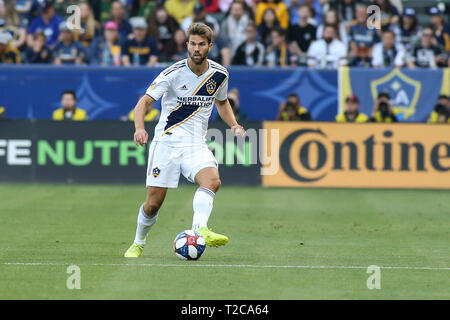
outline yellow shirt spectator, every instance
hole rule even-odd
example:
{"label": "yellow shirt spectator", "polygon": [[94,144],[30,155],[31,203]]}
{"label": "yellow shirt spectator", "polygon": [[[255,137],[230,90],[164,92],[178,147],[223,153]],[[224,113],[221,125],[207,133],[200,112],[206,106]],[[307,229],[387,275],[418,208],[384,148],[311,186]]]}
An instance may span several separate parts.
{"label": "yellow shirt spectator", "polygon": [[337,123],[345,123],[350,122],[359,123],[363,123],[368,122],[369,119],[368,116],[362,113],[357,113],[357,114],[354,119],[348,119],[346,114],[345,113],[343,114],[337,115],[335,119]]}
{"label": "yellow shirt spectator", "polygon": [[77,107],[72,111],[67,111],[62,108],[58,109],[53,112],[53,120],[59,121],[64,120],[83,121],[87,119],[87,114],[84,110]]}
{"label": "yellow shirt spectator", "polygon": [[[428,120],[429,123],[438,123],[439,113],[436,111],[432,111]],[[450,117],[447,122],[450,123]]]}
{"label": "yellow shirt spectator", "polygon": [[192,15],[193,13],[193,8],[196,3],[197,3],[197,0],[167,0],[165,3],[165,7],[168,13],[177,20],[178,23],[181,24],[183,19]]}
{"label": "yellow shirt spectator", "polygon": [[[151,112],[147,112],[144,118],[144,121],[156,121],[160,113],[158,109],[153,109],[153,108],[149,111]],[[130,121],[134,121],[134,109],[129,112],[128,118]]]}
{"label": "yellow shirt spectator", "polygon": [[285,29],[289,28],[289,16],[287,8],[283,1],[279,1],[278,3],[274,2],[271,3],[267,2],[260,2],[257,6],[255,17],[255,24],[257,25],[261,24],[265,10],[270,8],[274,10],[275,12],[281,27]]}
{"label": "yellow shirt spectator", "polygon": [[[306,108],[301,106],[301,107],[298,108],[297,113],[297,120],[306,121],[311,121],[311,117],[307,109]],[[280,114],[281,121],[289,121],[288,111],[282,111]]]}

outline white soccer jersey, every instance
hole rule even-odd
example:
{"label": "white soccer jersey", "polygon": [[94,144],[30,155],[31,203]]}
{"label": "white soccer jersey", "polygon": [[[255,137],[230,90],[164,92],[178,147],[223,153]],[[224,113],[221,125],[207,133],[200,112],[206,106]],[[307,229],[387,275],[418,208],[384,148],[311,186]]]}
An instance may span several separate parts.
{"label": "white soccer jersey", "polygon": [[226,69],[222,66],[208,59],[209,66],[207,71],[199,76],[192,72],[187,63],[187,58],[163,70],[146,91],[146,94],[156,100],[162,97],[160,119],[155,129],[153,141],[164,141],[173,145],[184,146],[196,144],[204,144],[206,139],[206,134],[208,126],[208,121],[213,108],[215,99],[222,101],[227,98],[228,84],[229,75]]}

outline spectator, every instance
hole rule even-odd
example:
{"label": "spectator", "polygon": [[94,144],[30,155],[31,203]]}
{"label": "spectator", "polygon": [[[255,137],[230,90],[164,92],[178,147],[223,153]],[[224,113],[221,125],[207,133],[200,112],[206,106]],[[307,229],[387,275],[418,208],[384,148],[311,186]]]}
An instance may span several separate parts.
{"label": "spectator", "polygon": [[258,27],[259,40],[266,48],[272,41],[271,36],[271,32],[275,29],[279,27],[279,25],[280,25],[275,12],[274,9],[270,8],[266,9],[263,15],[263,19],[261,23],[260,23]]}
{"label": "spectator", "polygon": [[289,25],[289,16],[287,8],[283,1],[279,0],[263,0],[257,4],[257,8],[256,6],[255,21],[256,25],[260,25],[262,23],[265,12],[268,9],[273,9],[280,24],[284,29],[287,29]]}
{"label": "spectator", "polygon": [[25,62],[28,63],[35,64],[33,63],[39,64],[50,63],[53,61],[52,52],[45,44],[46,40],[45,34],[42,32],[38,32],[33,35],[33,41],[32,46],[28,47],[26,51],[25,58]]}
{"label": "spectator", "polygon": [[375,45],[373,51],[373,58],[372,63],[373,67],[378,68],[384,67],[385,68],[395,67],[400,68],[404,65],[405,57],[405,50],[403,45],[395,42],[395,35],[393,31],[388,30],[383,33],[382,38],[382,42]]}
{"label": "spectator", "polygon": [[125,9],[123,5],[120,1],[114,1],[111,5],[111,20],[115,22],[118,25],[119,29],[119,33],[121,40],[121,41],[125,41],[129,38],[128,37],[132,32],[132,26],[127,20],[125,16]]}
{"label": "spectator", "polygon": [[12,40],[10,45],[20,50],[24,49],[25,45],[27,32],[26,27],[23,23],[18,12],[17,12],[13,1],[9,0],[10,1],[0,1],[0,32],[6,31],[11,34]]}
{"label": "spectator", "polygon": [[153,38],[158,42],[158,47],[160,52],[164,51],[167,43],[173,40],[175,32],[181,27],[176,20],[171,16],[168,13],[164,6],[159,6],[153,10],[152,14],[148,20],[149,26],[149,35]]}
{"label": "spectator", "polygon": [[323,33],[323,29],[325,25],[334,25],[338,33],[337,35],[339,40],[342,41],[347,47],[348,41],[347,36],[347,32],[345,27],[340,21],[339,16],[337,11],[333,9],[331,9],[325,13],[322,24],[317,27],[317,38],[320,38]]}
{"label": "spectator", "polygon": [[300,20],[299,11],[300,7],[302,4],[300,0],[286,0],[285,3],[288,8],[289,18],[289,29],[292,25],[293,26],[298,24]]}
{"label": "spectator", "polygon": [[349,24],[349,48],[350,66],[371,66],[372,49],[375,43],[379,42],[379,38],[375,29],[369,29],[366,22],[368,17],[367,12],[367,7],[359,3],[356,8],[356,20]]}
{"label": "spectator", "polygon": [[356,0],[335,0],[331,2],[331,7],[336,9],[338,11],[340,19],[343,23],[345,25],[349,24],[351,22],[356,19]]}
{"label": "spectator", "polygon": [[200,2],[198,2],[194,5],[193,10],[193,14],[183,19],[182,24],[181,22],[181,27],[184,31],[187,35],[187,33],[189,26],[193,23],[197,23],[199,22],[212,24],[217,36],[220,32],[220,28],[219,24],[216,19],[206,13],[204,5]]}
{"label": "spectator", "polygon": [[83,2],[79,5],[80,7],[80,19],[81,29],[74,29],[74,39],[81,42],[86,49],[92,42],[94,38],[99,36],[101,31],[101,27],[99,23],[95,20],[94,15],[90,6],[88,2]]}
{"label": "spectator", "polygon": [[331,68],[335,68],[346,64],[345,58],[347,54],[347,47],[339,40],[336,37],[337,32],[335,27],[332,25],[325,25],[322,38],[313,42],[308,50],[308,67]]}
{"label": "spectator", "polygon": [[390,98],[390,94],[382,92],[378,96],[377,100],[375,102],[374,110],[372,115],[370,119],[371,122],[387,123],[394,122],[398,122],[397,115],[396,117],[396,112],[392,110],[391,105]]}
{"label": "spectator", "polygon": [[219,12],[219,0],[201,0],[201,1],[205,8],[206,13],[214,13]]}
{"label": "spectator", "polygon": [[442,48],[438,45],[433,45],[433,40],[435,40],[434,35],[433,29],[430,27],[428,27],[423,30],[420,43],[414,47],[410,53],[407,58],[407,64],[409,68],[413,68],[418,67],[423,68],[427,68],[446,67],[448,64],[447,58]]}
{"label": "spectator", "polygon": [[197,2],[197,0],[167,0],[165,3],[165,9],[166,7],[168,13],[176,19],[179,24],[181,24],[184,19],[192,15],[194,6]]}
{"label": "spectator", "polygon": [[173,39],[169,40],[169,42],[164,46],[164,50],[161,55],[161,62],[175,62],[179,61],[188,57],[188,53],[186,44],[187,40],[186,34],[182,29],[178,29],[175,33]]}
{"label": "spectator", "polygon": [[73,30],[67,25],[66,21],[62,21],[60,25],[59,30],[61,34],[61,40],[55,46],[53,52],[54,64],[59,65],[63,64],[67,65],[78,64],[82,64],[84,60],[85,56],[85,51],[83,45],[79,42],[74,40]]}
{"label": "spectator", "polygon": [[31,9],[32,8],[33,0],[16,0],[15,3],[15,8],[21,19],[23,27],[24,26],[28,26],[30,21],[29,21]]}
{"label": "spectator", "polygon": [[103,24],[108,21],[112,19],[111,9],[113,0],[102,0],[100,6],[100,23]]}
{"label": "spectator", "polygon": [[272,30],[272,42],[266,49],[266,55],[265,57],[266,65],[270,67],[277,66],[285,67],[286,66],[296,66],[297,61],[298,57],[291,53],[286,41],[286,31],[280,27]]}
{"label": "spectator", "polygon": [[148,25],[144,18],[140,17],[136,17],[129,19],[133,27],[133,32],[134,38],[126,41],[122,48],[122,62],[124,66],[128,66],[135,65],[133,66],[144,65],[151,66],[155,65],[158,61],[158,53],[157,44],[155,40],[147,35],[147,29]]}
{"label": "spectator", "polygon": [[[211,49],[209,53],[209,59],[213,60],[213,61],[217,62],[226,67],[230,65],[231,63],[231,50],[227,41],[227,39],[223,39],[223,38],[219,36],[218,37],[216,32],[214,32],[213,36],[212,48]],[[209,23],[205,23],[211,28],[214,31],[214,25]]]}
{"label": "spectator", "polygon": [[323,12],[328,11],[323,9],[328,2],[328,0],[303,0],[303,4],[309,5],[312,8],[313,12],[313,16],[311,21],[310,19],[310,23],[315,24],[316,26],[320,24],[322,22],[323,18]]}
{"label": "spectator", "polygon": [[133,1],[133,8],[131,12],[133,16],[140,16],[145,18],[149,18],[152,12],[155,8],[156,4],[154,0],[140,0],[136,1]]}
{"label": "spectator", "polygon": [[28,35],[27,42],[31,46],[33,39],[32,35],[37,32],[43,32],[46,36],[47,40],[46,45],[52,48],[56,43],[58,39],[59,33],[59,28],[60,24],[64,21],[60,16],[56,15],[53,5],[53,0],[42,0],[39,4],[38,8],[40,15],[32,20],[29,27],[28,31]]}
{"label": "spectator", "polygon": [[343,114],[340,114],[336,116],[336,122],[343,123],[351,122],[358,123],[363,123],[368,122],[369,119],[367,115],[359,112],[360,107],[359,103],[359,99],[354,95],[352,94],[346,98],[346,109]]}
{"label": "spectator", "polygon": [[[225,14],[228,13],[232,3],[237,0],[219,0],[219,8],[221,12]],[[256,1],[250,0],[238,0],[239,1],[243,3],[245,3],[247,13],[250,14],[249,10],[250,11],[253,11],[253,9],[256,9]]]}
{"label": "spectator", "polygon": [[0,119],[5,119],[6,117],[6,108],[4,106],[0,106]]}
{"label": "spectator", "polygon": [[119,35],[118,30],[118,25],[113,21],[109,21],[105,23],[104,28],[103,36],[98,37],[93,41],[91,45],[88,49],[88,60],[90,64],[108,66],[121,66],[121,48]]}
{"label": "spectator", "polygon": [[388,30],[394,25],[398,24],[399,20],[399,13],[396,7],[391,4],[390,0],[373,0],[373,3],[376,5],[380,8],[381,20],[381,31],[385,31]]}
{"label": "spectator", "polygon": [[277,115],[276,120],[287,121],[311,121],[312,119],[310,114],[306,108],[302,106],[299,96],[294,93],[292,93],[287,96],[287,101],[280,104],[279,111]]}
{"label": "spectator", "polygon": [[11,40],[11,38],[10,34],[6,32],[2,32],[1,34],[0,32],[0,64],[4,63],[7,64],[19,64],[21,63],[20,52],[14,47],[10,44]]}
{"label": "spectator", "polygon": [[450,116],[450,98],[445,95],[440,95],[438,99],[437,103],[433,111],[432,111],[428,120],[429,123],[450,123],[449,114]]}
{"label": "spectator", "polygon": [[262,66],[264,61],[265,49],[261,43],[257,41],[257,29],[255,24],[251,24],[246,27],[245,33],[247,38],[237,49],[233,58],[232,64],[235,65],[258,66]]}
{"label": "spectator", "polygon": [[[296,55],[301,56],[305,54],[308,50],[311,43],[316,40],[316,27],[308,22],[308,19],[311,15],[311,8],[307,5],[301,5],[298,10],[299,20],[297,24],[289,27],[289,37],[290,45],[293,51]],[[306,65],[306,62],[301,64]]]}
{"label": "spectator", "polygon": [[222,23],[221,29],[222,37],[226,38],[230,44],[233,57],[237,48],[240,44],[246,40],[246,35],[245,31],[247,26],[252,22],[246,13],[242,2],[234,1],[231,6],[230,10],[230,14]]}
{"label": "spectator", "polygon": [[400,19],[399,28],[400,36],[400,40],[406,50],[411,50],[420,40],[420,35],[422,31],[418,23],[415,11],[413,8],[404,8],[403,15]]}
{"label": "spectator", "polygon": [[62,107],[58,109],[53,112],[53,120],[59,121],[64,120],[69,120],[80,121],[87,120],[87,115],[86,111],[76,106],[76,95],[74,91],[70,90],[67,90],[62,93],[61,99],[61,103]]}
{"label": "spectator", "polygon": [[438,43],[444,48],[447,53],[450,53],[450,25],[445,23],[444,22],[443,12],[441,12],[437,7],[433,7],[429,9],[430,18],[430,22],[433,28],[434,32],[436,38]]}

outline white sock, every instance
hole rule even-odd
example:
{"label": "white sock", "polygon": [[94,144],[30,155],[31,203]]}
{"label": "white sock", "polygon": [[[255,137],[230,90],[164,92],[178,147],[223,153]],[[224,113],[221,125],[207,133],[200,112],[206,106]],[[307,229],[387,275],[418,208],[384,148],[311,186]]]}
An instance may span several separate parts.
{"label": "white sock", "polygon": [[148,233],[152,227],[156,222],[158,216],[157,212],[154,216],[150,216],[146,214],[143,208],[143,205],[141,205],[138,216],[137,221],[137,225],[136,234],[134,242],[141,245],[145,245],[146,243],[146,238]]}
{"label": "white sock", "polygon": [[213,204],[215,193],[207,188],[199,187],[195,193],[193,200],[193,207],[194,213],[193,218],[192,229],[195,230],[203,227],[207,227],[207,223],[213,208]]}

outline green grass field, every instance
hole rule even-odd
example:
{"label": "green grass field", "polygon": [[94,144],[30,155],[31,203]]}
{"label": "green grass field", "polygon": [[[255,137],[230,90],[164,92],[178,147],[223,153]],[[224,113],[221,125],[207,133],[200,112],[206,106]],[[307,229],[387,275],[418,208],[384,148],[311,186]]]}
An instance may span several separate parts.
{"label": "green grass field", "polygon": [[[172,250],[172,241],[177,234],[191,225],[193,187],[183,187],[169,192],[157,223],[152,230],[143,256],[135,260],[123,259],[123,254],[133,240],[138,207],[145,197],[146,190],[141,186],[4,185],[0,186],[0,299],[450,299],[450,285],[450,191],[308,189],[223,187],[218,193],[209,225],[212,229],[230,236],[230,244],[220,248],[207,248],[200,261],[178,261]],[[81,268],[81,290],[70,290],[66,288],[67,267],[73,264]],[[369,265],[381,266],[381,289],[369,290],[366,285]]]}

